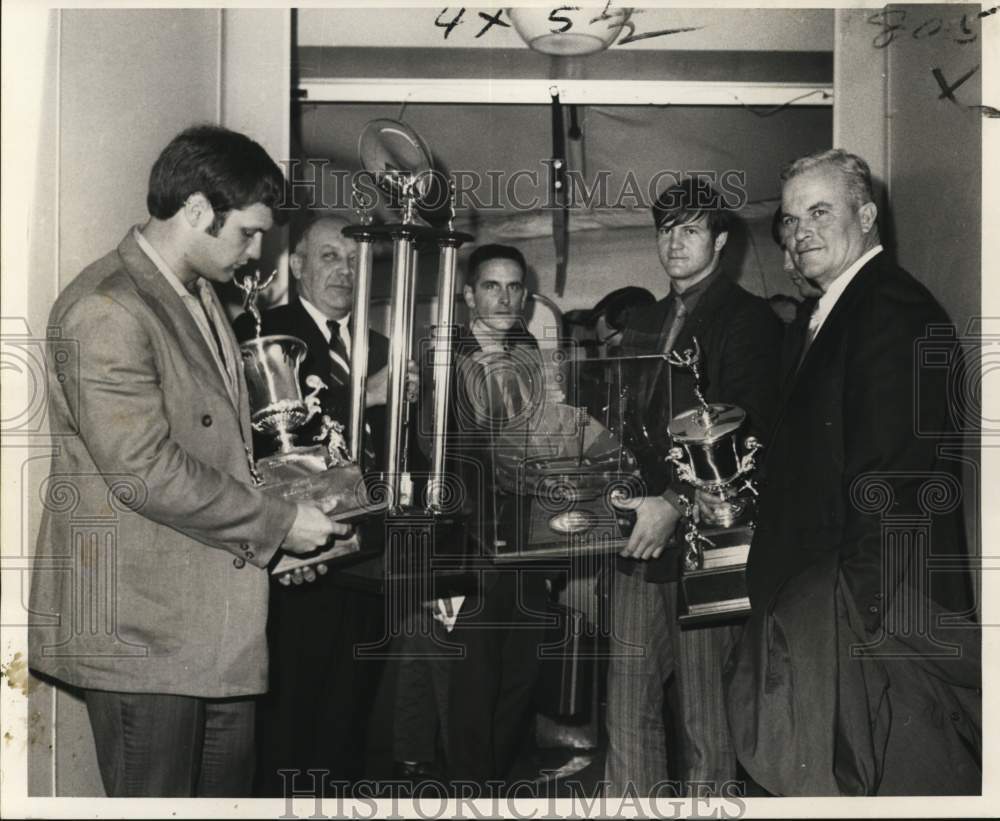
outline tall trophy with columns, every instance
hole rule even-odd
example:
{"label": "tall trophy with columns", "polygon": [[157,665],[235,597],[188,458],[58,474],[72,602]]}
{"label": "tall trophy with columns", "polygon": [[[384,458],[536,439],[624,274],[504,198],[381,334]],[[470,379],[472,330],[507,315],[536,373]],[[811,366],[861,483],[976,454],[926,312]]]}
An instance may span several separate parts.
{"label": "tall trophy with columns", "polygon": [[693,347],[682,352],[672,351],[668,358],[669,365],[691,371],[695,380],[696,406],[673,417],[667,428],[672,445],[666,457],[675,467],[678,477],[695,491],[707,496],[709,503],[699,507],[693,498],[681,497],[688,509],[683,522],[686,545],[682,557],[681,584],[683,596],[681,623],[695,624],[734,619],[749,614],[749,601],[745,576],[746,562],[753,531],[754,500],[757,494],[752,475],[756,467],[756,455],[762,446],[756,437],[745,434],[746,411],[731,404],[708,403],[703,395],[700,368],[700,348],[696,338]]}
{"label": "tall trophy with columns", "polygon": [[[355,203],[360,221],[342,231],[358,243],[355,302],[351,317],[351,406],[348,424],[349,456],[358,459],[366,376],[367,337],[375,242],[391,241],[392,263],[389,278],[388,330],[389,340],[384,471],[373,485],[385,507],[385,579],[417,580],[422,587],[412,594],[418,599],[429,598],[438,585],[450,585],[449,574],[432,569],[446,563],[460,571],[465,551],[466,525],[461,505],[465,491],[445,469],[445,442],[451,386],[451,366],[457,329],[454,312],[458,248],[473,237],[453,229],[454,192],[440,189],[442,176],[433,169],[431,152],[422,139],[408,124],[387,118],[369,121],[358,140],[361,166],[389,197],[391,209],[399,211],[397,220],[376,225],[365,196],[355,190]],[[413,359],[424,359],[431,373],[430,428],[421,432],[430,442],[430,469],[416,476],[409,465],[410,442],[417,434],[412,403],[406,401],[408,364]],[[430,348],[414,350],[415,308],[419,267],[418,247],[437,249],[437,312],[432,321]],[[443,193],[450,194],[447,225],[432,225],[422,216]]]}

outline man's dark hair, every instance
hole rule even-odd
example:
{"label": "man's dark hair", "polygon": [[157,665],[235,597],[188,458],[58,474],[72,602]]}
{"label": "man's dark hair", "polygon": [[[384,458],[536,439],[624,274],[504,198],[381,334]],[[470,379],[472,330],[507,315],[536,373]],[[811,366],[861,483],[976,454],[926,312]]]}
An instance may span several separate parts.
{"label": "man's dark hair", "polygon": [[646,305],[653,304],[656,300],[653,294],[645,288],[633,286],[625,286],[606,295],[592,308],[595,319],[603,313],[607,325],[614,330],[623,330],[626,326],[631,312],[636,308]]}
{"label": "man's dark hair", "polygon": [[692,223],[705,216],[713,240],[721,234],[730,230],[731,216],[719,192],[704,177],[697,176],[687,178],[665,190],[658,196],[651,208],[656,230],[668,230],[674,226]]}
{"label": "man's dark hair", "polygon": [[474,287],[478,279],[478,273],[480,266],[489,261],[500,259],[510,260],[518,264],[522,272],[523,279],[527,279],[527,265],[524,257],[520,250],[512,246],[497,244],[486,244],[476,248],[469,258],[466,273],[465,284],[470,287]]}
{"label": "man's dark hair", "polygon": [[245,135],[221,127],[205,125],[188,128],[175,137],[160,154],[151,170],[147,198],[147,209],[154,218],[165,220],[174,216],[192,194],[200,192],[207,198],[216,216],[208,233],[217,235],[230,211],[243,209],[259,202],[271,209],[275,222],[285,224],[288,214],[282,210],[286,181],[280,169],[260,145]]}

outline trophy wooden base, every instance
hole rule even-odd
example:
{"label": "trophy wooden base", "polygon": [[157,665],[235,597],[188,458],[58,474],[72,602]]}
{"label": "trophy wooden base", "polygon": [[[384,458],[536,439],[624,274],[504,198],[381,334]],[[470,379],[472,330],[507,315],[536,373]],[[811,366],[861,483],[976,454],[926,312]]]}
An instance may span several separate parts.
{"label": "trophy wooden base", "polygon": [[571,501],[555,500],[551,503],[535,496],[497,492],[495,497],[496,513],[496,535],[490,548],[494,563],[512,563],[555,558],[572,558],[618,552],[627,544],[634,517],[629,511],[617,510],[609,502],[606,493],[587,499],[578,498]]}
{"label": "trophy wooden base", "polygon": [[[331,520],[343,522],[357,522],[386,510],[386,501],[370,499],[361,470],[354,464],[332,467],[317,472],[303,466],[303,461],[288,463],[268,464],[262,474],[264,482],[261,488],[266,492],[294,502],[313,502],[326,509]],[[360,535],[356,531],[348,537],[337,539],[328,547],[306,554],[284,554],[271,569],[272,575],[280,575],[295,569],[322,563],[333,564],[356,557],[363,549]]]}
{"label": "trophy wooden base", "polygon": [[745,619],[751,612],[746,580],[746,564],[753,533],[752,527],[744,525],[726,528],[702,529],[701,534],[713,543],[714,547],[705,547],[702,567],[696,570],[682,569],[680,581],[681,593],[679,620],[682,626],[693,627]]}

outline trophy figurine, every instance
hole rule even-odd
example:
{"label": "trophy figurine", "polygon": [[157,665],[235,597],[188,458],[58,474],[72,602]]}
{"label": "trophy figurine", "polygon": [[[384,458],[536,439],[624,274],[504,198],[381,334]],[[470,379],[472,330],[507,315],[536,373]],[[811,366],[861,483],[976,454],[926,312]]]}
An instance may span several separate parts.
{"label": "trophy figurine", "polygon": [[752,514],[757,493],[751,475],[756,467],[756,455],[762,446],[755,436],[746,436],[740,444],[739,437],[746,420],[746,411],[731,404],[707,403],[701,389],[700,347],[694,338],[692,349],[671,352],[667,359],[670,365],[691,371],[695,380],[696,406],[675,416],[667,426],[672,445],[667,455],[681,480],[696,489],[716,497],[716,503],[697,520],[695,504],[681,496],[688,509],[685,515],[685,549],[682,561],[682,584],[688,613],[681,617],[682,622],[747,612],[750,604],[745,592],[745,564],[753,529]]}
{"label": "trophy figurine", "polygon": [[[241,344],[240,348],[250,401],[252,427],[258,433],[273,437],[276,441],[276,452],[255,461],[251,469],[257,485],[270,492],[295,501],[313,501],[328,509],[332,519],[351,520],[383,509],[370,503],[360,468],[350,458],[341,423],[323,414],[318,396],[326,386],[318,376],[312,375],[305,380],[310,392],[304,397],[299,382],[299,368],[306,354],[306,344],[296,337],[285,335],[261,335],[261,317],[257,304],[258,295],[273,281],[276,271],[263,281],[258,271],[235,282],[244,294],[244,308],[255,320],[256,336]],[[283,573],[294,568],[354,553],[361,549],[356,535],[348,539],[336,541],[330,549],[305,557],[284,556],[272,572]],[[320,413],[323,423],[311,442],[299,443],[296,432]]]}

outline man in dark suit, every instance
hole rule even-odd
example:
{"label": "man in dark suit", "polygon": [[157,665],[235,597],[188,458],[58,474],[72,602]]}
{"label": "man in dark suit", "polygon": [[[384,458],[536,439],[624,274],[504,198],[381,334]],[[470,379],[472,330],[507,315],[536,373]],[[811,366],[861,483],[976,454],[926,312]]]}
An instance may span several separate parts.
{"label": "man in dark suit", "polygon": [[[250,408],[237,346],[211,284],[231,281],[235,269],[260,256],[261,238],[279,216],[285,179],[260,144],[227,129],[204,125],[183,131],[162,151],[151,171],[147,202],[150,218],[129,230],[116,248],[88,267],[61,293],[50,316],[49,404],[54,428],[77,432],[60,438],[54,451],[32,580],[31,611],[40,615],[30,632],[31,668],[83,690],[104,786],[109,797],[245,796],[250,794],[254,753],[254,696],[266,690],[268,660],[265,632],[269,564],[281,550],[308,554],[348,527],[330,521],[318,507],[272,497],[253,486],[250,462]],[[81,521],[110,521],[113,529],[100,536],[101,550],[80,537]],[[73,368],[58,340],[76,343],[79,359]]]}
{"label": "man in dark suit", "polygon": [[[608,681],[608,750],[605,775],[612,791],[622,792],[628,783],[645,795],[667,776],[717,792],[723,783],[736,778],[736,765],[728,734],[722,700],[721,667],[735,634],[729,626],[680,630],[676,619],[680,541],[672,538],[683,508],[677,493],[693,497],[693,490],[679,483],[664,458],[669,417],[697,405],[692,374],[660,363],[642,369],[633,384],[640,436],[633,443],[647,489],[630,539],[619,560],[611,589],[614,636]],[[781,325],[767,304],[736,285],[721,271],[720,258],[728,237],[730,216],[718,193],[702,179],[689,179],[663,192],[653,206],[659,256],[670,283],[670,294],[656,304],[634,311],[623,338],[623,352],[648,354],[690,349],[697,338],[706,400],[734,404],[747,411],[749,432],[764,440],[775,412]],[[683,769],[668,766],[663,712],[665,683],[674,675],[679,698],[678,726]]]}
{"label": "man in dark suit", "polygon": [[[826,749],[811,748],[803,761],[789,761],[788,780],[757,779],[769,790],[790,794],[823,787],[802,786],[804,776],[819,784],[822,755],[833,756],[838,791],[877,794],[978,792],[979,784],[976,723],[978,675],[974,649],[978,630],[967,622],[962,658],[939,664],[930,687],[918,667],[929,659],[893,648],[892,642],[920,636],[940,652],[935,611],[965,612],[971,603],[966,572],[929,572],[931,563],[964,554],[960,484],[941,454],[939,437],[953,429],[949,411],[948,368],[920,368],[919,343],[934,326],[947,327],[949,317],[925,287],[891,261],[880,243],[869,169],[863,159],[838,149],[800,158],[783,171],[782,206],[786,244],[803,276],[822,290],[795,355],[797,366],[783,388],[783,404],[765,456],[758,520],[749,558],[748,580],[753,616],[733,665],[741,673],[730,686],[730,715],[744,740],[739,756],[756,779],[752,724],[766,689],[748,697],[745,678],[753,642],[767,641],[779,619],[796,630],[826,616],[812,611],[802,591],[821,582],[834,590],[843,617],[837,629],[849,634],[857,647],[876,648],[867,661],[852,651],[822,653],[821,636],[812,636],[785,660],[794,673],[770,678],[766,690],[773,693],[781,680],[792,682],[790,697],[809,699],[811,694],[794,691],[816,666],[841,679],[860,669],[888,677],[889,685],[867,686],[872,716],[857,724],[878,738],[870,777],[858,779],[858,762],[872,745],[853,746],[845,741],[848,715],[860,705],[844,696],[798,714],[800,738],[816,727],[827,727]],[[784,750],[770,750],[768,770]]]}
{"label": "man in dark suit", "polygon": [[[338,573],[329,573],[303,589],[272,585],[269,633],[273,661],[272,692],[262,701],[258,773],[258,793],[281,796],[284,785],[279,768],[320,768],[330,770],[329,779],[353,781],[364,776],[366,728],[382,668],[380,661],[355,657],[355,645],[378,641],[384,634],[384,604],[377,588],[377,573]],[[318,395],[323,413],[347,426],[349,410],[350,337],[349,320],[352,311],[357,257],[357,243],[341,234],[348,221],[326,215],[306,225],[288,261],[298,292],[287,304],[263,311],[261,334],[289,334],[304,340],[308,349],[299,374],[304,393],[310,392],[304,383],[309,376],[318,376],[326,386]],[[384,414],[388,341],[381,333],[369,330],[368,397],[365,468],[377,468],[380,449],[372,446],[381,433]],[[236,334],[242,341],[255,335],[254,319],[246,313],[235,322]],[[298,432],[299,441],[308,442],[321,423],[320,414]]]}

